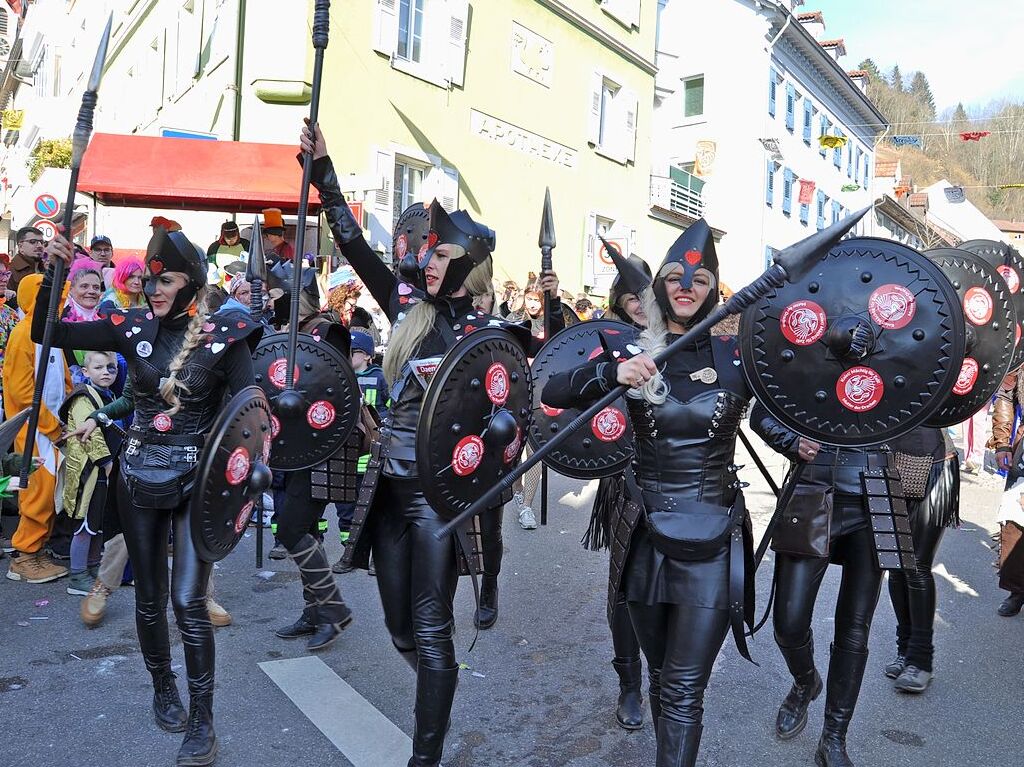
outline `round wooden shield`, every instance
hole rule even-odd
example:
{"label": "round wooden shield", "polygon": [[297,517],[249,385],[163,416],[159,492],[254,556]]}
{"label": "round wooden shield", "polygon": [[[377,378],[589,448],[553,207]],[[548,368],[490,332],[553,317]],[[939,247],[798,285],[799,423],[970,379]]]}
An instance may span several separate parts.
{"label": "round wooden shield", "polygon": [[190,503],[190,521],[192,538],[200,558],[207,562],[216,562],[227,556],[243,535],[257,499],[270,485],[272,477],[267,461],[271,448],[271,416],[270,407],[262,390],[251,385],[235,395],[217,418],[211,430],[198,465],[196,479]]}
{"label": "round wooden shield", "polygon": [[532,400],[532,385],[527,357],[522,347],[510,330],[488,326],[468,334],[445,355],[433,376],[424,395],[417,430],[416,458],[419,477],[425,497],[438,514],[447,519],[466,509],[483,493],[518,465],[529,425]]}
{"label": "round wooden shield", "polygon": [[293,390],[287,390],[287,373],[288,333],[276,333],[262,337],[253,356],[256,383],[266,395],[271,407],[273,447],[269,464],[273,470],[290,471],[310,468],[325,461],[341,449],[358,422],[361,403],[360,390],[349,359],[332,345],[307,334],[299,334],[293,369]]}
{"label": "round wooden shield", "polygon": [[965,348],[965,330],[960,298],[937,264],[920,252],[893,241],[871,238],[850,238],[839,243],[801,279],[770,292],[745,310],[741,324],[741,357],[745,374],[755,395],[782,424],[803,436],[822,443],[843,446],[868,446],[884,443],[923,423],[939,409],[960,374]]}
{"label": "round wooden shield", "polygon": [[979,256],[996,269],[1005,280],[1016,311],[1017,322],[1015,330],[1015,348],[1009,367],[1012,371],[1024,364],[1024,256],[1013,247],[1000,241],[980,239],[966,241],[957,247],[961,250],[965,250]]}
{"label": "round wooden shield", "polygon": [[943,404],[926,422],[927,426],[944,427],[964,422],[988,403],[1009,370],[1017,342],[1018,319],[1007,282],[997,270],[981,257],[961,249],[944,248],[926,251],[927,255],[940,266],[960,297],[965,323],[965,355],[959,376]]}
{"label": "round wooden shield", "polygon": [[[551,375],[574,369],[601,354],[603,350],[601,335],[618,336],[626,343],[635,339],[636,329],[622,322],[601,319],[584,322],[567,327],[555,335],[540,349],[531,366],[534,384],[533,417],[528,434],[529,444],[537,450],[581,413],[580,409],[561,409],[548,407],[540,401],[540,396]],[[544,459],[546,466],[561,474],[578,479],[612,476],[622,471],[633,457],[633,435],[624,398],[620,398],[594,419],[594,423],[577,431]],[[598,428],[610,414],[615,416],[614,422],[625,426],[611,430]]]}

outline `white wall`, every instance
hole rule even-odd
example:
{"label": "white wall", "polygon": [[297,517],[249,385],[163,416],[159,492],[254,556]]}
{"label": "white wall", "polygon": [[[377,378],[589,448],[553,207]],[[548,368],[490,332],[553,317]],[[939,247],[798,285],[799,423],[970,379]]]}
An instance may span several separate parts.
{"label": "white wall", "polygon": [[947,180],[941,180],[921,191],[928,194],[929,204],[928,219],[959,236],[964,240],[979,239],[990,239],[1009,243],[1007,236],[989,219],[968,200],[960,203],[949,203],[944,190],[952,186]]}

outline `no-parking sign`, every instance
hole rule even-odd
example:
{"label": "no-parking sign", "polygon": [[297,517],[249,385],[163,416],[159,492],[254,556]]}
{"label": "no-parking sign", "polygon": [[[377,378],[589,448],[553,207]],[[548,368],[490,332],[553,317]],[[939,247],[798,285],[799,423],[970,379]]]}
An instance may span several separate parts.
{"label": "no-parking sign", "polygon": [[48,240],[53,239],[57,233],[56,225],[51,221],[42,219],[37,221],[32,225],[41,231],[44,238]]}
{"label": "no-parking sign", "polygon": [[51,194],[45,193],[38,196],[35,200],[34,205],[34,209],[37,215],[44,219],[53,219],[58,213],[60,208],[60,204],[56,197]]}

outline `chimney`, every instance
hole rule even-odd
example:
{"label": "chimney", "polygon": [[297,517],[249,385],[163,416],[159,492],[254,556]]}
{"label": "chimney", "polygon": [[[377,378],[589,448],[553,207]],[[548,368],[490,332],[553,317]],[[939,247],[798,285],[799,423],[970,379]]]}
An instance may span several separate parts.
{"label": "chimney", "polygon": [[839,39],[823,40],[819,40],[819,43],[823,49],[837,61],[846,54],[845,44],[844,39],[840,38]]}
{"label": "chimney", "polygon": [[869,75],[867,71],[863,70],[854,70],[848,72],[848,74],[858,88],[864,93],[866,93],[869,80]]}
{"label": "chimney", "polygon": [[825,23],[822,11],[813,11],[800,13],[796,15],[797,20],[811,35],[814,39],[819,41],[823,38],[825,31]]}

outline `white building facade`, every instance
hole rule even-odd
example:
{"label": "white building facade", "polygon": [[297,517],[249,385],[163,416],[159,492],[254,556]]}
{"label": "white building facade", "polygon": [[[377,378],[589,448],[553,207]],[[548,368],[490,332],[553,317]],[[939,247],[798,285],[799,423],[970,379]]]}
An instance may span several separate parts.
{"label": "white building facade", "polygon": [[[723,282],[739,288],[762,272],[772,253],[836,221],[844,214],[870,205],[875,142],[887,123],[864,93],[864,77],[847,73],[839,61],[844,52],[841,40],[824,40],[824,20],[820,13],[795,13],[800,1],[712,0],[696,3],[685,0],[659,0],[658,66],[652,175],[679,179],[686,186],[698,188],[702,213],[711,227],[726,232],[718,247]],[[844,145],[828,149],[819,143],[821,135],[845,138]],[[653,263],[662,254],[646,254]]]}

